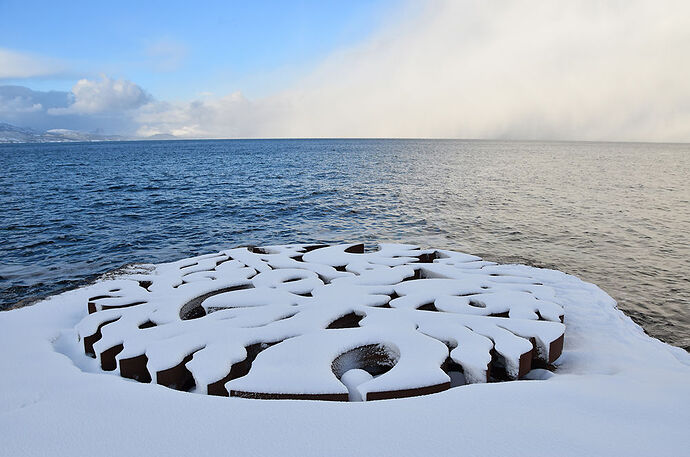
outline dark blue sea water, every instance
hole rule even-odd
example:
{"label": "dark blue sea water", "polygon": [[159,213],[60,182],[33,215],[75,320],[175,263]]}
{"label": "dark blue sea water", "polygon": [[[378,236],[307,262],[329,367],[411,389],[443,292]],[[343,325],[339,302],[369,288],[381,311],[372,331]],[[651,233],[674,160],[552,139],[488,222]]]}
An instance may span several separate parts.
{"label": "dark blue sea water", "polygon": [[6,308],[85,283],[101,274],[133,262],[162,262],[239,245],[300,242],[397,241],[464,251],[502,262],[518,262],[560,269],[602,286],[649,334],[688,349],[690,342],[690,145],[654,144],[400,140],[233,140],[223,141],[131,142],[60,144],[0,145],[0,308]]}

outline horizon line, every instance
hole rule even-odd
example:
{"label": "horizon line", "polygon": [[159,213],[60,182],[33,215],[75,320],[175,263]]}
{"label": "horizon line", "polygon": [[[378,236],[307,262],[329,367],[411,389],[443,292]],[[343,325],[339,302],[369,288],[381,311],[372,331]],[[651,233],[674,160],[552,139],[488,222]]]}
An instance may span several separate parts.
{"label": "horizon line", "polygon": [[538,139],[482,138],[424,137],[245,137],[223,138],[185,138],[179,137],[169,138],[134,137],[130,138],[124,137],[122,139],[82,141],[57,141],[35,142],[0,142],[0,145],[25,144],[73,144],[82,143],[86,144],[99,143],[149,142],[204,141],[387,141],[452,141],[475,142],[513,142],[536,143],[600,143],[623,144],[656,144],[679,145],[689,145],[690,142],[642,140],[583,140],[561,139]]}

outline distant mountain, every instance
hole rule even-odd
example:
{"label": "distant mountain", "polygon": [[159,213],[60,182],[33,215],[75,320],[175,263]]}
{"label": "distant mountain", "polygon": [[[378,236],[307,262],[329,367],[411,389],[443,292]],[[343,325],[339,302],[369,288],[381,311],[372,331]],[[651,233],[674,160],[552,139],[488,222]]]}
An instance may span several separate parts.
{"label": "distant mountain", "polygon": [[155,134],[141,139],[150,140],[174,140],[181,139],[171,134]]}
{"label": "distant mountain", "polygon": [[47,130],[42,132],[31,129],[19,127],[6,123],[0,122],[0,143],[41,143],[66,142],[114,141],[123,140],[128,138],[114,135],[105,135],[86,133],[64,129],[55,129]]}

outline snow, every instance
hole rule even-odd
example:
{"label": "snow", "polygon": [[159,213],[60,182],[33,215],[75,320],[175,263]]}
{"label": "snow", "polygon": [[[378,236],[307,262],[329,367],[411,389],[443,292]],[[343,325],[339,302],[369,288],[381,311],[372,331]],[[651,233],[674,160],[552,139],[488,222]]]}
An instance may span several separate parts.
{"label": "snow", "polygon": [[[0,455],[122,455],[128,453],[159,455],[361,455],[683,455],[690,446],[690,355],[651,338],[615,307],[615,301],[595,286],[560,272],[515,265],[496,265],[465,254],[439,251],[433,263],[418,263],[422,276],[437,278],[430,292],[418,285],[431,279],[414,279],[397,284],[398,271],[418,262],[414,246],[386,245],[378,251],[359,254],[337,247],[326,257],[318,249],[302,254],[305,247],[266,247],[257,253],[243,248],[158,266],[151,274],[133,274],[62,294],[30,307],[0,313],[0,427],[3,442]],[[223,377],[234,362],[245,359],[247,345],[272,340],[281,342],[259,352],[248,375],[228,382],[228,390],[340,393],[353,400],[366,399],[368,393],[449,382],[449,377],[439,366],[449,354],[465,373],[449,373],[453,384],[469,382],[434,394],[393,400],[350,402],[225,398],[207,395],[199,388]],[[550,345],[563,329],[559,316],[565,316],[565,346],[554,373],[535,368],[519,381],[486,383],[485,368],[492,348],[503,354],[509,372],[533,337],[540,357],[549,358]],[[118,359],[146,353],[154,382],[140,383],[100,369],[99,360],[86,357],[80,336],[93,334],[100,323],[118,319],[102,327],[103,337],[93,345],[96,352],[119,342],[125,345]],[[191,394],[155,384],[156,371],[174,366],[192,352],[186,366],[193,374],[198,388]],[[366,344],[380,349],[392,366],[385,373],[373,375],[357,367],[356,350]],[[201,318],[180,320],[183,305],[193,299],[224,288],[236,288],[207,298],[200,304],[209,314]],[[363,317],[357,328],[324,329],[329,323],[353,310]],[[93,300],[97,313],[87,314],[87,301],[100,294],[116,297]],[[431,300],[440,312],[415,310],[413,304],[425,304]],[[356,358],[338,358],[337,379],[330,363],[344,353]],[[125,308],[102,309],[133,302],[146,302]],[[133,331],[150,320],[158,326]],[[313,297],[296,295],[313,286]],[[511,318],[486,316],[507,311]],[[468,307],[473,294],[481,306]]]}
{"label": "snow", "polygon": [[[364,400],[416,395],[449,388],[450,376],[439,367],[450,357],[469,383],[488,381],[490,362],[503,368],[508,379],[516,379],[528,373],[533,357],[545,363],[554,361],[561,353],[563,307],[552,301],[555,290],[525,277],[486,271],[473,258],[449,252],[438,254],[409,245],[384,244],[372,252],[364,252],[362,244],[325,247],[279,246],[252,249],[240,248],[159,266],[152,274],[142,274],[127,280],[104,282],[88,303],[89,314],[75,327],[87,353],[99,359],[102,370],[117,371],[124,377],[186,387],[192,377],[196,392],[209,393],[218,382],[229,395],[302,398],[313,395],[344,399],[347,389],[331,368],[331,363],[344,352],[368,345],[391,347],[400,354],[392,371],[358,387]],[[443,280],[443,272],[434,272],[434,278],[426,279],[423,264],[444,258],[443,267],[458,270]],[[252,356],[243,348],[258,344],[268,345]],[[440,334],[418,330],[446,326]],[[362,358],[373,373],[382,368]],[[463,262],[475,263],[475,268],[456,269]],[[333,331],[343,326],[355,327],[349,331]],[[170,379],[170,369],[177,373],[175,383]],[[485,336],[478,345],[477,335]]]}
{"label": "snow", "polygon": [[363,401],[362,393],[357,388],[358,386],[373,379],[373,376],[368,372],[361,369],[353,368],[342,374],[341,379],[342,383],[346,386],[349,392],[349,401]]}

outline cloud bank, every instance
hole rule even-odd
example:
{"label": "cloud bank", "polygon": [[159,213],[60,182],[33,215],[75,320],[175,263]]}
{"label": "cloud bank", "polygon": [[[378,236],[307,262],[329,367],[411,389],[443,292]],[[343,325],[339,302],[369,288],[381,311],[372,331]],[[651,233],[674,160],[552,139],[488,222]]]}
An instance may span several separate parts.
{"label": "cloud bank", "polygon": [[398,17],[376,35],[353,47],[336,51],[296,84],[265,98],[249,100],[240,93],[176,103],[153,100],[134,83],[81,81],[72,90],[74,101],[63,113],[83,116],[117,112],[131,131],[139,135],[168,134],[192,138],[276,137],[424,137],[655,141],[690,141],[690,26],[690,3],[681,0],[544,2],[509,0],[491,2],[469,0],[429,2],[423,8],[412,2]]}
{"label": "cloud bank", "polygon": [[73,87],[71,91],[74,101],[65,108],[54,108],[48,111],[49,114],[90,114],[119,113],[138,108],[150,101],[150,97],[142,88],[130,81],[121,79],[115,80],[103,75],[100,80],[80,79]]}
{"label": "cloud bank", "polygon": [[29,127],[40,130],[59,128],[89,132],[97,131],[102,133],[132,135],[139,126],[134,117],[137,109],[151,102],[151,97],[141,87],[127,80],[116,80],[103,76],[98,80],[81,79],[77,82],[70,91],[36,91],[20,86],[0,86],[0,120],[23,127]]}
{"label": "cloud bank", "polygon": [[672,141],[690,141],[690,26],[690,3],[679,1],[578,2],[474,1],[431,2],[423,11],[410,8],[408,16],[366,42],[332,55],[299,84],[271,97],[251,102],[238,95],[146,110],[138,118],[142,131],[202,137],[268,136],[275,137],[424,137]]}

